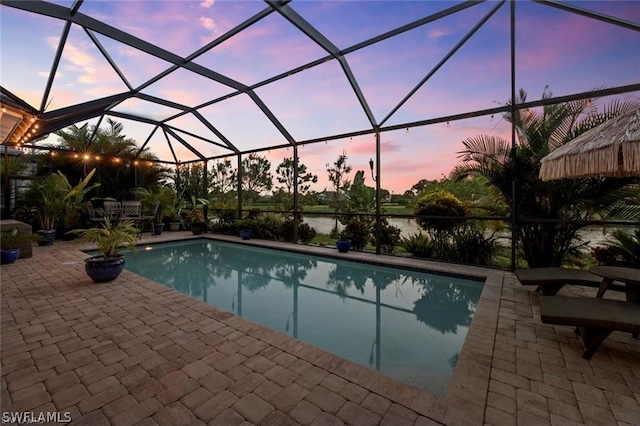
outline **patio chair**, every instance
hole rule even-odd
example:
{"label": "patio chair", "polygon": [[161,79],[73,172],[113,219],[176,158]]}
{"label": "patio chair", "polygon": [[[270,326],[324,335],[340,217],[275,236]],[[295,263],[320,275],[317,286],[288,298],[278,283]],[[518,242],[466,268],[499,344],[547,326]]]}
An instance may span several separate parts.
{"label": "patio chair", "polygon": [[149,224],[152,236],[156,236],[154,229],[154,220],[158,210],[160,203],[158,202],[153,202],[149,210],[143,212],[141,216],[141,229],[144,229],[144,225]]}
{"label": "patio chair", "polygon": [[640,333],[640,303],[608,299],[556,296],[540,296],[540,309],[541,321],[546,324],[567,325],[577,327],[576,332],[582,340],[585,347],[582,358],[589,360],[606,338],[614,331],[628,332],[636,336]]}
{"label": "patio chair", "polygon": [[103,223],[105,220],[104,216],[98,214],[98,213],[93,206],[94,205],[90,202],[92,201],[87,201],[86,204],[87,211],[89,215],[89,219],[93,222],[98,222]]}
{"label": "patio chair", "polygon": [[123,201],[121,204],[121,211],[120,220],[131,220],[135,222],[140,221],[141,217],[141,201]]}
{"label": "patio chair", "polygon": [[106,218],[107,216],[111,220],[115,221],[119,220],[122,211],[121,207],[121,203],[118,201],[103,201],[104,214]]}
{"label": "patio chair", "polygon": [[[575,285],[593,287],[598,288],[603,279],[585,270],[556,267],[539,267],[541,268],[520,269],[516,269],[515,273],[522,286],[537,285],[536,291],[547,296],[554,296],[566,285]],[[625,291],[624,285],[614,284],[608,288],[617,291]]]}

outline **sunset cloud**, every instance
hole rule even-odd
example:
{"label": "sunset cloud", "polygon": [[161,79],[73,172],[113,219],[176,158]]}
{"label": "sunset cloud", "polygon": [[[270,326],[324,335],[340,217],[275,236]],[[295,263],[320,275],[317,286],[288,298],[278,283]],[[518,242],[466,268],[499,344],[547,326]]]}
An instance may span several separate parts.
{"label": "sunset cloud", "polygon": [[[257,84],[327,55],[325,51],[278,13],[271,13],[194,60],[196,64],[251,87],[275,118],[296,141],[330,138],[353,132],[370,131],[367,135],[304,145],[298,151],[302,161],[319,177],[318,190],[327,185],[325,165],[334,161],[345,149],[354,168],[367,170],[370,157],[377,161],[373,130],[496,3],[482,3],[349,53],[345,58],[375,118],[371,124],[340,63],[335,59],[264,85]],[[401,193],[422,178],[439,179],[457,164],[462,139],[486,133],[510,138],[510,127],[499,118],[480,117],[411,128],[414,122],[503,105],[511,97],[510,12],[506,4],[445,63],[382,126],[399,126],[400,130],[381,132],[381,182],[384,188]],[[558,97],[595,88],[638,84],[638,32],[535,2],[518,2],[516,21],[516,87],[527,90],[530,102],[539,99],[547,83]],[[185,58],[270,5],[256,1],[168,1],[82,2],[79,12],[179,56]],[[3,45],[0,64],[4,87],[40,107],[63,29],[63,21],[3,6],[2,38],[13,42]],[[366,8],[359,2],[337,1],[317,2],[294,1],[288,5],[342,49],[442,10],[448,2],[373,2]],[[231,94],[236,90],[183,67],[146,86],[172,64],[100,33],[94,33],[128,81],[143,93],[193,108]],[[55,77],[48,111],[129,90],[79,25],[73,24]],[[239,149],[256,149],[286,142],[286,138],[247,94],[242,93],[199,109],[200,113]],[[640,19],[640,10],[634,2],[583,2],[583,8],[634,22]],[[178,112],[174,108],[133,100],[117,105],[116,110],[163,121]],[[217,141],[211,131],[190,114],[172,124],[194,134]],[[174,161],[163,135],[156,133],[148,147],[163,160]],[[127,121],[126,134],[143,143],[153,126]],[[221,150],[188,135],[184,139],[208,155],[220,155]],[[174,139],[172,144],[182,162],[195,159],[195,155]],[[267,153],[275,165],[293,151],[273,150]],[[544,26],[556,29],[552,32],[539,30]]]}
{"label": "sunset cloud", "polygon": [[450,31],[445,30],[441,29],[434,29],[429,31],[428,32],[428,37],[431,39],[437,39],[443,37],[444,37],[450,34]]}
{"label": "sunset cloud", "polygon": [[202,27],[208,30],[212,31],[216,31],[217,28],[215,22],[212,18],[205,17],[201,17],[200,16],[199,21]]}

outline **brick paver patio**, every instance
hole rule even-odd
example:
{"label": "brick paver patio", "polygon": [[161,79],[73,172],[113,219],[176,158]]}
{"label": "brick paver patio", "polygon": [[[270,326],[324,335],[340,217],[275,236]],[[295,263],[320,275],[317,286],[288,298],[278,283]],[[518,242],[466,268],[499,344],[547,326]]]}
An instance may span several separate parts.
{"label": "brick paver patio", "polygon": [[[614,332],[590,362],[581,358],[582,346],[570,327],[543,325],[539,319],[537,294],[516,284],[512,273],[391,257],[391,263],[486,277],[484,290],[445,398],[439,398],[177,292],[126,271],[114,283],[93,284],[83,270],[84,253],[71,243],[57,241],[52,247],[34,247],[34,257],[1,267],[1,396],[3,423],[8,413],[58,413],[70,417],[73,425],[228,425],[249,424],[272,425],[375,425],[486,424],[505,425],[640,424],[640,343],[629,335]],[[565,288],[561,293],[593,298],[593,289]],[[329,248],[286,246],[321,253],[336,253]],[[166,233],[153,241],[181,236],[187,233]],[[365,253],[347,253],[355,259],[373,256]],[[275,243],[251,241],[255,244],[270,245]]]}

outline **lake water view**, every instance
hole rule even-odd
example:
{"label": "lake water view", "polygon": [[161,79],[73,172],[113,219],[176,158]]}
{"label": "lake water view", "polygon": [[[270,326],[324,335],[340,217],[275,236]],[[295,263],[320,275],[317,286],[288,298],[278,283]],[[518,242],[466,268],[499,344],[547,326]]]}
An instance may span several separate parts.
{"label": "lake water view", "polygon": [[[330,217],[305,215],[303,220],[316,230],[319,234],[330,234],[335,224],[335,219]],[[586,228],[579,233],[583,241],[589,242],[589,246],[593,247],[603,245],[607,240],[607,234],[603,232],[602,227],[592,226]],[[418,225],[413,219],[401,218],[388,218],[390,224],[401,229],[401,236],[408,237],[412,234],[422,231],[424,233]],[[503,244],[510,244],[508,238],[500,238]],[[626,228],[630,233],[634,227],[630,226]],[[609,233],[614,228],[607,228]]]}

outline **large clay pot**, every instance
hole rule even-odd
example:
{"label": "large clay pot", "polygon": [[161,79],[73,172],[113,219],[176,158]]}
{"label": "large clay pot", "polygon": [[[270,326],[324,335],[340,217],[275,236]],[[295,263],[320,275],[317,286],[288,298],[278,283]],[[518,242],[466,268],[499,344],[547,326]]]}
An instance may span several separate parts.
{"label": "large clay pot", "polygon": [[154,235],[161,235],[164,229],[164,223],[156,223],[152,226],[154,226]]}
{"label": "large clay pot", "polygon": [[351,246],[351,240],[336,240],[336,248],[337,248],[339,252],[343,253],[348,252]]}
{"label": "large clay pot", "polygon": [[118,277],[123,270],[125,265],[125,259],[123,255],[119,255],[112,258],[106,258],[102,256],[95,256],[85,259],[85,270],[88,275],[94,282],[98,283],[111,281]]}
{"label": "large clay pot", "polygon": [[49,246],[53,244],[55,240],[56,233],[56,229],[50,229],[46,230],[40,230],[36,232],[41,236],[41,238],[38,242],[38,245],[43,246]]}
{"label": "large clay pot", "polygon": [[205,223],[192,223],[191,226],[191,230],[193,235],[199,235],[203,233],[205,229],[206,226]]}

